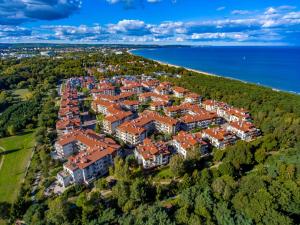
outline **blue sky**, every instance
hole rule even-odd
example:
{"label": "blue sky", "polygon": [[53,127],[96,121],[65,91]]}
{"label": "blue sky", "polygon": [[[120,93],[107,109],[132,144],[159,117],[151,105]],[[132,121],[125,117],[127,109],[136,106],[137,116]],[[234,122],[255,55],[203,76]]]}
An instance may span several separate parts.
{"label": "blue sky", "polygon": [[160,0],[0,0],[0,42],[10,43],[17,42],[41,42],[68,43],[121,43],[144,44],[181,44],[204,45],[300,45],[300,0],[294,0]]}

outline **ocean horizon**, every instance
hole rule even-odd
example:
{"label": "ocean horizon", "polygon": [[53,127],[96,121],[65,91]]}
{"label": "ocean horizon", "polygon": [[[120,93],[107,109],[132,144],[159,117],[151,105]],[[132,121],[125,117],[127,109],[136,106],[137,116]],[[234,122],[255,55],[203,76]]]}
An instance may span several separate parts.
{"label": "ocean horizon", "polygon": [[161,62],[196,70],[215,75],[238,80],[263,86],[282,91],[300,94],[300,47],[249,47],[226,47],[218,47],[212,46],[202,47],[184,46],[182,47],[164,47],[145,49],[136,49],[131,51],[133,54]]}

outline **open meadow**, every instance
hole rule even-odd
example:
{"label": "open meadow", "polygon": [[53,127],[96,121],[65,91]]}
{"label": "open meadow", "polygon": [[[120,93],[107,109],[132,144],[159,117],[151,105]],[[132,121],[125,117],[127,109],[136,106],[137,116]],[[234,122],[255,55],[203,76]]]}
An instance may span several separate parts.
{"label": "open meadow", "polygon": [[0,202],[5,201],[11,203],[16,199],[23,178],[25,174],[26,168],[32,153],[33,147],[35,142],[34,139],[34,131],[26,131],[26,132],[13,136],[5,138],[1,138],[0,141],[1,157],[0,162],[2,162],[0,165]]}
{"label": "open meadow", "polygon": [[13,95],[18,98],[19,98],[24,101],[25,100],[31,97],[32,95],[32,94],[28,89],[24,88],[22,89],[17,89],[13,90]]}

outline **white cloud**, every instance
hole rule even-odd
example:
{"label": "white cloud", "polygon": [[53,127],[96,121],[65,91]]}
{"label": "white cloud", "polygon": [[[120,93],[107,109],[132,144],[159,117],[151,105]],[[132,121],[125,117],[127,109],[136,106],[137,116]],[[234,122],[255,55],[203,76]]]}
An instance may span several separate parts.
{"label": "white cloud", "polygon": [[157,3],[161,1],[162,0],[147,0],[148,3]]}
{"label": "white cloud", "polygon": [[138,35],[142,35],[146,33],[149,33],[150,25],[145,24],[144,21],[138,20],[129,20],[125,19],[120,21],[116,24],[109,24],[107,29],[109,33],[129,33]]}
{"label": "white cloud", "polygon": [[271,15],[277,13],[277,10],[275,8],[271,7],[269,7],[265,12],[266,15]]}
{"label": "white cloud", "polygon": [[30,21],[41,20],[53,20],[65,18],[69,16],[78,11],[81,6],[81,0],[21,0],[0,0],[0,24],[13,24],[15,25]]}
{"label": "white cloud", "polygon": [[194,40],[207,39],[205,40],[212,39],[232,39],[238,41],[242,41],[248,39],[249,36],[247,34],[243,33],[204,33],[198,34],[200,33],[194,33],[193,35],[192,33],[191,39]]}
{"label": "white cloud", "polygon": [[105,0],[109,3],[111,4],[115,4],[121,1],[119,0]]}
{"label": "white cloud", "polygon": [[251,11],[247,10],[234,10],[230,13],[234,15],[244,15],[251,14]]}
{"label": "white cloud", "polygon": [[222,11],[226,9],[226,7],[225,6],[221,6],[216,9],[218,11]]}
{"label": "white cloud", "polygon": [[[249,14],[243,11],[236,12],[234,17],[223,19],[206,20],[196,21],[167,21],[156,24],[150,24],[141,20],[123,19],[116,23],[100,25],[96,24],[91,26],[84,25],[76,26],[65,26],[61,25],[55,26],[44,26],[31,29],[19,27],[15,30],[11,27],[0,27],[0,41],[6,40],[13,35],[14,40],[21,40],[22,37],[25,40],[51,40],[87,42],[146,43],[155,43],[159,42],[164,43],[176,43],[181,42],[185,43],[192,42],[203,43],[207,41],[232,43],[233,42],[245,43],[249,41],[270,43],[284,40],[290,36],[299,35],[290,32],[300,30],[300,11],[296,11],[289,7],[285,6],[283,7],[271,7],[260,13],[255,13],[255,16]],[[239,17],[238,15],[244,15]]]}
{"label": "white cloud", "polygon": [[184,40],[185,39],[181,37],[177,37],[176,40],[176,42],[183,42]]}

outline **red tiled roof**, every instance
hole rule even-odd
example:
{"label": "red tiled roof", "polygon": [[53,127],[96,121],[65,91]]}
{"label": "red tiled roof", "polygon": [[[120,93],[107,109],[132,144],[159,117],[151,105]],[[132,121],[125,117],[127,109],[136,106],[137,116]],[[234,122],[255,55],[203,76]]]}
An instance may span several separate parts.
{"label": "red tiled roof", "polygon": [[250,112],[244,109],[242,109],[230,107],[230,108],[225,109],[226,113],[228,113],[228,114],[237,116],[239,118],[248,118],[250,117],[249,113]]}
{"label": "red tiled roof", "polygon": [[61,137],[57,142],[58,144],[63,145],[77,141],[86,146],[85,150],[78,153],[77,155],[69,157],[68,162],[65,164],[69,169],[74,170],[78,168],[82,169],[90,165],[96,161],[106,156],[111,154],[115,154],[120,147],[113,139],[107,138],[103,135],[98,134],[92,130],[77,130],[72,132]]}
{"label": "red tiled roof", "polygon": [[128,111],[124,111],[121,110],[117,111],[117,112],[107,116],[103,119],[106,121],[110,121],[108,122],[113,123],[117,121],[122,120],[132,115],[132,112]]}
{"label": "red tiled roof", "polygon": [[147,93],[143,93],[138,96],[143,99],[144,98],[153,98],[160,99],[160,101],[169,101],[169,96],[165,95],[161,95],[151,92],[145,92]]}
{"label": "red tiled roof", "polygon": [[194,106],[190,103],[183,103],[183,104],[176,106],[170,106],[165,109],[167,112],[176,112],[185,110],[190,109]]}
{"label": "red tiled roof", "polygon": [[[143,126],[138,123],[140,122],[136,120],[138,119],[130,121],[125,122],[118,127],[117,129],[123,132],[129,133],[135,135],[139,135],[143,133],[144,132],[146,132],[146,130]],[[147,121],[142,121],[145,122]]]}
{"label": "red tiled roof", "polygon": [[219,102],[214,100],[207,99],[209,100],[205,100],[201,103],[204,105],[216,106],[219,107],[224,108],[228,107],[228,104],[223,102]]}
{"label": "red tiled roof", "polygon": [[102,100],[98,98],[94,100],[92,104],[97,105],[99,105],[103,106],[107,108],[113,105],[114,104],[108,101]]}
{"label": "red tiled roof", "polygon": [[198,144],[203,145],[207,145],[207,143],[206,142],[202,140],[202,136],[200,133],[196,133],[194,134],[183,131],[180,131],[177,136],[173,136],[173,140],[176,140],[181,146],[183,148],[186,150],[189,150],[194,147]]}
{"label": "red tiled roof", "polygon": [[62,98],[60,107],[65,108],[63,107],[72,106],[78,106],[79,103],[78,100],[67,99],[63,99]]}
{"label": "red tiled roof", "polygon": [[158,86],[168,86],[166,87],[172,86],[172,83],[170,82],[165,81],[159,84],[161,85]]}
{"label": "red tiled roof", "polygon": [[104,100],[111,102],[116,102],[121,101],[130,97],[136,94],[132,92],[123,92],[119,95],[114,96],[108,95],[97,95],[97,99],[101,99]]}
{"label": "red tiled roof", "polygon": [[153,119],[152,120],[158,121],[158,122],[166,124],[170,126],[174,126],[179,123],[178,122],[176,119],[166,116],[163,116],[156,112],[151,111],[147,111],[147,110],[142,113],[142,116],[145,116],[149,118],[149,117]]}
{"label": "red tiled roof", "polygon": [[60,109],[58,113],[60,116],[65,116],[69,113],[76,114],[74,115],[79,115],[80,112],[78,107],[76,106],[66,106],[68,107],[60,108]]}
{"label": "red tiled roof", "polygon": [[174,87],[173,86],[173,91],[176,92],[181,93],[185,94],[183,93],[187,93],[190,91],[186,89],[178,86]]}
{"label": "red tiled roof", "polygon": [[147,87],[155,87],[159,85],[159,81],[157,80],[147,80],[149,81],[144,81],[140,84],[142,84],[142,86]]}
{"label": "red tiled roof", "polygon": [[190,93],[186,95],[187,98],[196,99],[201,98],[199,97],[201,96],[196,93]]}
{"label": "red tiled roof", "polygon": [[138,153],[142,155],[144,159],[148,160],[149,159],[153,159],[154,157],[154,156],[162,154],[163,155],[169,155],[170,153],[168,149],[168,147],[166,143],[161,141],[157,142],[152,142],[150,138],[149,140],[148,138],[144,140],[143,143],[138,145],[136,149],[138,152]]}
{"label": "red tiled roof", "polygon": [[132,106],[133,105],[138,105],[141,103],[139,101],[133,100],[125,100],[121,103],[124,105]]}
{"label": "red tiled roof", "polygon": [[249,132],[254,129],[256,129],[253,123],[249,122],[230,122],[229,125],[235,128],[244,132]]}
{"label": "red tiled roof", "polygon": [[162,101],[153,101],[155,102],[151,102],[150,105],[151,106],[167,106],[167,103]]}
{"label": "red tiled roof", "polygon": [[226,136],[230,136],[234,135],[222,128],[216,127],[218,128],[210,128],[203,130],[203,132],[210,136],[219,140],[219,141],[223,141],[224,140]]}
{"label": "red tiled roof", "polygon": [[195,115],[186,115],[180,118],[180,122],[181,121],[185,123],[190,123],[202,121],[213,120],[217,118],[217,114],[216,113],[206,112],[208,111],[204,111],[200,113]]}
{"label": "red tiled roof", "polygon": [[80,127],[81,123],[80,119],[78,118],[74,118],[68,119],[70,118],[64,118],[66,119],[62,119],[56,122],[56,129],[61,130],[63,130],[67,128],[68,127],[73,126],[75,128]]}

